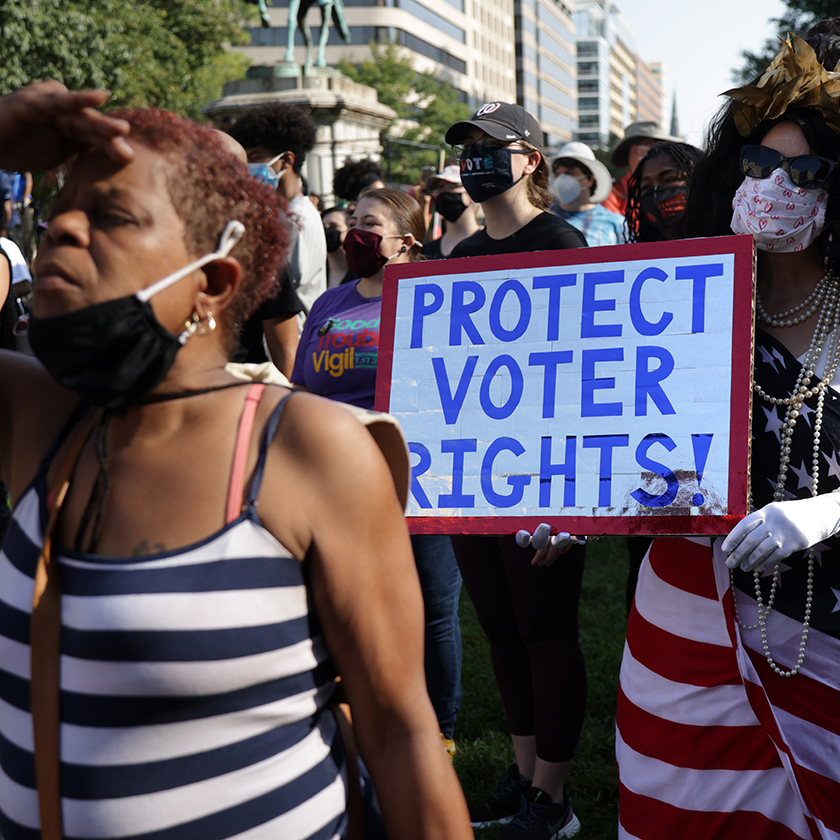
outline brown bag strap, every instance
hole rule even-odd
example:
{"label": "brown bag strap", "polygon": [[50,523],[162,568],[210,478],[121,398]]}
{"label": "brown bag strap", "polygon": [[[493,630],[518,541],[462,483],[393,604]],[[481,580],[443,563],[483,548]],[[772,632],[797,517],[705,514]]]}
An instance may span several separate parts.
{"label": "brown bag strap", "polygon": [[60,513],[69,488],[71,476],[83,448],[94,428],[96,416],[90,416],[71,442],[61,463],[53,489],[47,497],[53,499],[42,549],[37,562],[30,629],[31,665],[30,694],[34,736],[34,757],[42,840],[62,840],[60,777],[60,701],[61,593],[57,567],[54,560],[53,538]]}
{"label": "brown bag strap", "polygon": [[364,840],[364,808],[361,787],[358,756],[349,705],[341,701],[333,702],[331,706],[339,728],[344,744],[347,764],[348,798],[348,840]]}

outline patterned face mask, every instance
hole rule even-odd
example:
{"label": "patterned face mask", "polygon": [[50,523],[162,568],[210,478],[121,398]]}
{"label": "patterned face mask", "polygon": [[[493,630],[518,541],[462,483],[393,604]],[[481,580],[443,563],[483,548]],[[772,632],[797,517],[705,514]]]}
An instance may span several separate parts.
{"label": "patterned face mask", "polygon": [[769,178],[761,179],[746,177],[734,195],[732,204],[733,212],[731,227],[734,233],[746,233],[753,236],[759,249],[764,251],[787,252],[800,251],[808,248],[822,231],[824,226],[826,204],[828,195],[824,188],[808,190],[795,186],[786,171],[778,169]]}

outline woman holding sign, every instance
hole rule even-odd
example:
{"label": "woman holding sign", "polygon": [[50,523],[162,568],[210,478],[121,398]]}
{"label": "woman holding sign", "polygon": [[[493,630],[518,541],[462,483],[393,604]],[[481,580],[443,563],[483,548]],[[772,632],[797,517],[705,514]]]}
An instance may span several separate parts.
{"label": "woman holding sign", "polygon": [[[581,826],[571,807],[565,784],[582,726],[586,697],[586,670],[578,639],[577,615],[584,560],[584,546],[553,544],[536,551],[518,546],[513,536],[458,536],[452,538],[461,573],[491,647],[494,672],[511,729],[516,762],[488,799],[469,808],[473,826],[507,825],[497,837],[543,840],[572,837]],[[548,191],[549,169],[542,152],[544,136],[536,119],[517,104],[486,103],[470,120],[453,125],[445,135],[460,162],[463,187],[485,213],[486,227],[456,245],[451,257],[485,256],[586,246],[582,233],[549,211],[553,198]],[[557,556],[572,548],[562,562],[554,563]]]}
{"label": "woman holding sign", "polygon": [[731,100],[710,128],[708,156],[697,165],[686,214],[687,232],[694,236],[750,234],[758,248],[750,512],[725,539],[655,540],[642,568],[628,630],[619,697],[617,750],[621,781],[621,838],[835,838],[840,836],[840,608],[840,413],[840,181],[836,175],[840,142],[840,74],[833,71],[840,57],[840,39],[828,36],[790,37],[765,73],[755,83],[727,92]]}

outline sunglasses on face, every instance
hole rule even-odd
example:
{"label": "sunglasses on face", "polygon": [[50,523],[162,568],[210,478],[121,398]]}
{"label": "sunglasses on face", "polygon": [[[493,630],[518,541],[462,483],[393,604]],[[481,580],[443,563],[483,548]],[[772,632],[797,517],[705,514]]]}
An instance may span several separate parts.
{"label": "sunglasses on face", "polygon": [[811,154],[786,157],[775,150],[762,145],[744,145],[741,150],[740,165],[742,173],[750,178],[765,179],[786,161],[791,180],[796,186],[805,189],[815,189],[821,187],[832,173],[836,166],[835,162],[823,157]]}
{"label": "sunglasses on face", "polygon": [[[458,161],[474,156],[482,156],[487,154],[491,154],[503,147],[509,147],[512,142],[520,142],[518,141],[500,141],[490,137],[486,137],[475,143],[461,143],[452,145],[453,155]],[[516,149],[510,148],[511,153],[526,154],[530,153],[532,149]]]}

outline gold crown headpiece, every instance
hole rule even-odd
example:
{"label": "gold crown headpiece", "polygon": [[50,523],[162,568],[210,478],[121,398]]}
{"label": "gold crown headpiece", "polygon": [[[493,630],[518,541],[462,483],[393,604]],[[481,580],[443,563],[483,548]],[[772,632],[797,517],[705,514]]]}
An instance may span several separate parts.
{"label": "gold crown headpiece", "polygon": [[829,71],[818,61],[815,51],[805,40],[791,34],[756,85],[747,85],[729,90],[722,94],[733,98],[732,111],[736,127],[740,135],[747,137],[760,122],[782,116],[790,107],[812,107],[820,110],[828,126],[840,135],[840,73],[836,69]]}

